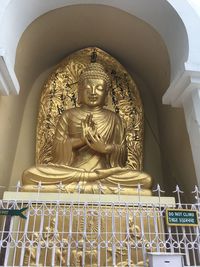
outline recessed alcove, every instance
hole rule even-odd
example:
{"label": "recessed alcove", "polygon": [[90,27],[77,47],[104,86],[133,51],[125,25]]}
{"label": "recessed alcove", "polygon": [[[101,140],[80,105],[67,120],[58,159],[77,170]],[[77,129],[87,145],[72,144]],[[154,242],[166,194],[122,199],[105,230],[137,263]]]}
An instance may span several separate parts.
{"label": "recessed alcove", "polygon": [[[97,46],[111,54],[129,71],[137,84],[140,91],[145,111],[145,137],[144,170],[152,175],[156,182],[163,184],[167,190],[171,191],[171,186],[177,183],[183,186],[186,192],[192,190],[191,186],[196,183],[196,179],[191,152],[183,111],[179,109],[173,109],[162,105],[162,96],[170,84],[170,76],[171,70],[169,53],[163,40],[156,30],[142,20],[119,9],[103,5],[75,5],[57,9],[47,13],[33,21],[24,32],[19,42],[16,55],[15,70],[21,88],[20,95],[3,101],[7,107],[10,119],[15,124],[15,132],[10,133],[11,147],[7,148],[12,151],[12,157],[8,158],[6,162],[7,172],[5,172],[5,179],[10,179],[10,185],[14,185],[20,178],[22,171],[34,164],[35,150],[35,137],[38,107],[42,85],[54,67],[66,56],[75,51],[88,46]],[[186,45],[182,45],[183,58],[187,57]],[[178,24],[182,23],[177,16]],[[182,29],[184,33],[184,25]]]}

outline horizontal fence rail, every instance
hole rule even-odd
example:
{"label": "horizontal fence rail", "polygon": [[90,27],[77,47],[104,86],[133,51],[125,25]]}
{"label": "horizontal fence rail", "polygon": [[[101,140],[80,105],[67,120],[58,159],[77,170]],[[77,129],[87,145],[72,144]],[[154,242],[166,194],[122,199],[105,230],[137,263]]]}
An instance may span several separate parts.
{"label": "horizontal fence rail", "polygon": [[[0,266],[135,266],[149,266],[148,261],[148,253],[153,252],[182,253],[184,258],[184,262],[185,266],[195,266],[200,265],[200,242],[199,225],[193,226],[171,226],[166,224],[166,209],[171,208],[181,210],[197,211],[199,215],[200,206],[199,199],[199,192],[197,186],[193,192],[197,202],[193,204],[186,204],[181,202],[181,195],[182,191],[177,186],[175,192],[177,201],[174,205],[168,204],[164,204],[161,200],[161,195],[162,191],[158,185],[155,191],[158,200],[157,203],[142,203],[141,198],[141,187],[139,184],[138,189],[138,201],[134,202],[125,202],[120,194],[120,187],[117,201],[104,201],[101,192],[96,196],[96,201],[82,201],[80,190],[77,191],[78,196],[75,200],[72,193],[67,201],[62,201],[61,196],[62,192],[58,192],[58,199],[50,201],[40,200],[40,187],[38,190],[37,200],[0,200],[0,209],[6,211],[20,210],[25,208],[22,214],[27,218],[25,220],[18,211],[18,216],[12,215],[2,215],[0,218]],[[18,188],[16,192],[20,195]]]}

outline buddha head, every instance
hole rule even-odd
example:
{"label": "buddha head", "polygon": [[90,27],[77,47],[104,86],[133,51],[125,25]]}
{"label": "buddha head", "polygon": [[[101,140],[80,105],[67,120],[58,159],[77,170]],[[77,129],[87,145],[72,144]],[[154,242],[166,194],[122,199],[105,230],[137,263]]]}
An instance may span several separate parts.
{"label": "buddha head", "polygon": [[78,87],[78,96],[79,104],[81,105],[85,105],[89,107],[91,107],[104,106],[110,84],[110,80],[104,69],[104,68],[101,64],[97,63],[90,63],[82,73],[80,76]]}

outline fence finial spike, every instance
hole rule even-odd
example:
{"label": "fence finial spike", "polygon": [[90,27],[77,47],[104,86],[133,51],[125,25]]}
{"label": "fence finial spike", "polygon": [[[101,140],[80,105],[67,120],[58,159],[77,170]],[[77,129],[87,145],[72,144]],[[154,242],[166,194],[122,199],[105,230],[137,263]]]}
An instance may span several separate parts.
{"label": "fence finial spike", "polygon": [[184,190],[183,192],[177,184],[176,186],[176,190],[172,192],[177,194],[178,202],[179,203],[177,203],[179,207],[183,206],[181,204],[181,194],[185,193],[184,192]]}
{"label": "fence finial spike", "polygon": [[103,193],[103,187],[100,181],[98,181],[97,184],[97,186],[99,190],[99,194]]}
{"label": "fence finial spike", "polygon": [[157,193],[159,200],[159,207],[161,204],[161,193],[165,193],[166,192],[162,190],[159,184],[158,183],[156,189],[152,190],[153,192],[157,192]]}
{"label": "fence finial spike", "polygon": [[184,192],[184,190],[183,192],[177,184],[176,187],[175,191],[172,192],[174,193],[178,193],[183,194]]}
{"label": "fence finial spike", "polygon": [[195,194],[199,194],[200,193],[199,188],[196,184],[194,187],[194,190],[190,193]]}
{"label": "fence finial spike", "polygon": [[38,196],[39,194],[41,190],[41,189],[45,188],[42,186],[42,182],[40,180],[35,187],[34,185],[34,188],[36,188],[38,193]]}
{"label": "fence finial spike", "polygon": [[139,201],[140,203],[141,201],[141,196],[142,186],[143,184],[138,183],[137,186],[137,190]]}
{"label": "fence finial spike", "polygon": [[197,201],[197,203],[200,203],[200,193],[199,189],[197,185],[196,186],[195,184],[194,189],[191,193],[195,196],[194,197]]}
{"label": "fence finial spike", "polygon": [[120,185],[120,183],[118,183],[117,188],[117,193],[120,194],[123,189],[122,188]]}
{"label": "fence finial spike", "polygon": [[21,184],[20,180],[18,180],[16,187],[16,191],[19,192],[20,188],[22,187]]}
{"label": "fence finial spike", "polygon": [[66,191],[65,184],[64,186],[62,182],[61,182],[56,186],[59,192],[59,193],[64,192]]}
{"label": "fence finial spike", "polygon": [[77,184],[76,189],[78,194],[82,193],[81,192],[81,182],[80,180]]}
{"label": "fence finial spike", "polygon": [[[19,179],[17,183],[15,186],[11,186],[11,188],[15,188],[18,193],[21,187],[22,187]],[[7,188],[4,186],[0,186],[0,188]]]}
{"label": "fence finial spike", "polygon": [[157,184],[156,189],[152,190],[154,192],[158,192],[158,194],[161,193],[165,193],[165,191],[161,189],[160,184]]}

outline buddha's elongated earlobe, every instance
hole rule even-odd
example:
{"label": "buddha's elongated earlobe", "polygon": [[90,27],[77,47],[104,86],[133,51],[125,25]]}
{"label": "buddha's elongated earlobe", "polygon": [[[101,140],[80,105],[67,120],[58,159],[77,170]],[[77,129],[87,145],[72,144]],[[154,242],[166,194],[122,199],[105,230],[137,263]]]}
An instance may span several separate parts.
{"label": "buddha's elongated earlobe", "polygon": [[78,95],[77,104],[80,105],[82,104],[82,81],[79,80],[78,83]]}
{"label": "buddha's elongated earlobe", "polygon": [[81,105],[81,101],[82,103],[81,99],[81,95],[79,91],[78,95],[77,104],[80,105]]}
{"label": "buddha's elongated earlobe", "polygon": [[106,95],[105,99],[104,106],[108,106],[108,95]]}

